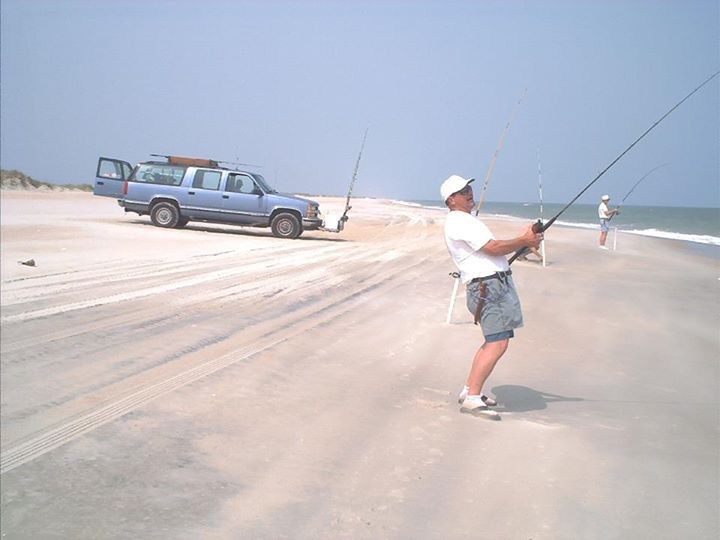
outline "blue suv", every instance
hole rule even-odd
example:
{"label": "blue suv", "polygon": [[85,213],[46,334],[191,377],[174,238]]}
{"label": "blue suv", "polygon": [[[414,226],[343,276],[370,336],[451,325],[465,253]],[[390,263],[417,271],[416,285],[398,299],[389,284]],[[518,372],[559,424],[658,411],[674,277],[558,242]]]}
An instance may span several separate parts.
{"label": "blue suv", "polygon": [[344,219],[336,227],[325,229],[317,202],[291,195],[278,193],[259,174],[221,167],[215,160],[164,155],[166,161],[145,161],[133,167],[125,161],[103,157],[99,157],[94,185],[94,195],[118,198],[118,203],[125,211],[149,216],[154,225],[167,228],[182,228],[190,221],[198,221],[258,227],[271,227],[273,234],[281,238],[297,238],[305,230],[327,230],[338,232],[343,229]]}

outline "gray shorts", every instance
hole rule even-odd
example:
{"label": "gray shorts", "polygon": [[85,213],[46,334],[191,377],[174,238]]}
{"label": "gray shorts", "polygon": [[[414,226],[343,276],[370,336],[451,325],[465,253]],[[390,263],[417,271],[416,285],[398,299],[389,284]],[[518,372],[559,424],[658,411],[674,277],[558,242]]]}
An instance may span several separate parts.
{"label": "gray shorts", "polygon": [[600,222],[600,226],[601,232],[608,232],[609,230],[609,223],[608,219],[601,219]]}
{"label": "gray shorts", "polygon": [[[504,278],[496,278],[486,280],[485,300],[481,311],[480,324],[485,338],[501,333],[506,333],[523,326],[522,312],[520,302],[511,275]],[[474,315],[480,295],[480,282],[468,283],[466,288],[467,294],[466,304],[470,313]],[[508,334],[510,338],[512,333]]]}

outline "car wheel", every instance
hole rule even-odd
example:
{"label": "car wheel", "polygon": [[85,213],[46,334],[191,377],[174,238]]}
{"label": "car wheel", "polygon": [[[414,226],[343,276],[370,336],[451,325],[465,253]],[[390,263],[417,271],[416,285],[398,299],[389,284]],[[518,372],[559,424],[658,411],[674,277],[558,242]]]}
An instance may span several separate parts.
{"label": "car wheel", "polygon": [[290,213],[280,213],[274,217],[271,224],[272,232],[276,237],[292,239],[297,238],[301,232],[301,227],[300,222],[296,216]]}
{"label": "car wheel", "polygon": [[176,226],[180,219],[179,211],[175,205],[165,202],[161,202],[153,205],[151,212],[151,220],[154,225],[165,228],[172,228]]}
{"label": "car wheel", "polygon": [[188,224],[189,220],[188,218],[180,217],[175,227],[176,228],[182,228],[186,226]]}

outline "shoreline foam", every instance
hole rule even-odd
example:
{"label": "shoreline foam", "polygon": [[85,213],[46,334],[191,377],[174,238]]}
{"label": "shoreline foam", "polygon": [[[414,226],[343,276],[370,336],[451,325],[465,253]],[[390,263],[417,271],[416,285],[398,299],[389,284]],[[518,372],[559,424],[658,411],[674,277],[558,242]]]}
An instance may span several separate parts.
{"label": "shoreline foam", "polygon": [[[685,233],[660,229],[652,227],[645,227],[636,229],[626,225],[622,225],[618,227],[618,231],[647,237],[662,238],[712,246],[720,246],[720,236],[701,234]],[[595,223],[558,220],[554,224],[568,227],[584,229],[598,230],[599,225]],[[514,220],[527,221],[526,217],[503,213],[494,213],[490,212],[485,215],[494,219]],[[419,203],[403,201],[395,201],[411,207],[420,207],[428,209],[444,210],[444,208],[439,206],[425,205]]]}

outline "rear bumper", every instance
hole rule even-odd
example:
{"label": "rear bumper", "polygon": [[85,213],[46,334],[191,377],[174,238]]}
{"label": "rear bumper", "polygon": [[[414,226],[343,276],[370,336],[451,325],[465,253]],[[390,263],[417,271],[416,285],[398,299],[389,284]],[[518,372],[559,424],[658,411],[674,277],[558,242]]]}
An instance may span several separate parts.
{"label": "rear bumper", "polygon": [[117,202],[120,207],[124,208],[125,212],[134,212],[140,214],[147,214],[149,211],[149,205],[147,204],[134,202],[123,199],[118,199]]}

